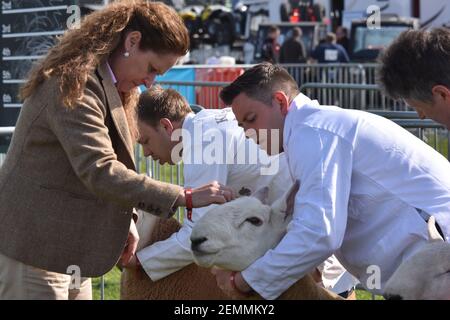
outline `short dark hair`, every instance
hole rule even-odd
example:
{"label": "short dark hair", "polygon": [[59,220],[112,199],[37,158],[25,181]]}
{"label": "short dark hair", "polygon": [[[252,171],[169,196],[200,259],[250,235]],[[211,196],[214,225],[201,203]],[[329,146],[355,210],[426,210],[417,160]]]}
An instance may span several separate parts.
{"label": "short dark hair", "polygon": [[138,120],[142,121],[154,127],[156,127],[161,118],[167,118],[172,121],[181,121],[188,113],[192,112],[188,103],[182,95],[173,89],[164,89],[158,85],[154,85],[148,90],[144,92],[140,95],[137,108]]}
{"label": "short dark hair", "polygon": [[220,97],[223,102],[228,105],[231,105],[233,100],[240,94],[244,93],[251,98],[255,99],[271,106],[272,95],[276,90],[281,90],[287,94],[292,100],[299,92],[298,84],[285,69],[280,66],[272,64],[268,62],[264,62],[256,65],[246,71],[233,82],[224,88],[220,93]]}
{"label": "short dark hair", "polygon": [[301,34],[303,34],[301,29],[298,27],[294,27],[292,30],[292,36],[293,38],[297,38],[298,37],[303,35]]}
{"label": "short dark hair", "polygon": [[272,33],[280,31],[280,30],[277,26],[273,25],[271,25],[270,27],[269,25],[268,33]]}
{"label": "short dark hair", "polygon": [[340,29],[342,33],[346,36],[348,35],[348,29],[346,27],[340,26],[336,29],[336,32],[339,28]]}
{"label": "short dark hair", "polygon": [[430,31],[414,30],[409,30],[402,33],[381,55],[379,60],[380,64],[377,75],[377,79],[386,94],[395,99],[413,99],[425,102],[432,102],[432,88],[436,85],[443,85],[450,88],[450,30],[443,28],[437,28]]}

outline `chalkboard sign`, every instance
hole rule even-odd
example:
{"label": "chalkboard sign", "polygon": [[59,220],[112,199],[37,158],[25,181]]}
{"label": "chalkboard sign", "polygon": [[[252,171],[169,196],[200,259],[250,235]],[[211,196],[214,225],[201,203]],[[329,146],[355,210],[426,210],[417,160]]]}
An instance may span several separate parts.
{"label": "chalkboard sign", "polygon": [[0,93],[2,98],[0,102],[0,126],[14,126],[21,106],[21,102],[18,97],[19,86],[24,83],[33,64],[43,57],[54,44],[57,36],[62,35],[67,27],[67,21],[74,12],[66,10],[72,5],[102,5],[105,1],[55,0],[1,0],[0,20],[2,25],[2,36],[0,42],[0,48],[2,52],[2,77],[0,85]]}

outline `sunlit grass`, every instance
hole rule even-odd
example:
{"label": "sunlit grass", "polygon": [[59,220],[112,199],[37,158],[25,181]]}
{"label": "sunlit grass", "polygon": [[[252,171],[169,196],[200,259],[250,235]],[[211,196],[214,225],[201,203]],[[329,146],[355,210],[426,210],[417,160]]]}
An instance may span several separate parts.
{"label": "sunlit grass", "polygon": [[[120,300],[120,271],[118,268],[114,268],[105,275],[105,281],[104,300]],[[92,280],[93,292],[93,300],[99,300],[101,296],[100,291],[101,283],[100,278],[96,278]],[[372,294],[366,291],[362,290],[356,290],[357,300],[372,300]],[[375,296],[375,300],[384,300],[382,296]]]}

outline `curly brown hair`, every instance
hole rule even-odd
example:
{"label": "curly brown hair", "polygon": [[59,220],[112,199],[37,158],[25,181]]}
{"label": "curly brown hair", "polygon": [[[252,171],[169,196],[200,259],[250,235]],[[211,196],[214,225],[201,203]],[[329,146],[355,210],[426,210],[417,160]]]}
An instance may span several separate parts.
{"label": "curly brown hair", "polygon": [[[140,50],[151,50],[159,54],[170,53],[182,55],[186,54],[189,48],[189,34],[182,20],[174,10],[161,2],[149,2],[142,0],[121,0],[107,6],[103,9],[92,13],[84,18],[79,28],[66,31],[57,43],[30,73],[27,81],[21,89],[20,94],[21,100],[30,97],[43,82],[51,77],[58,77],[63,105],[69,108],[75,107],[76,103],[83,95],[88,75],[94,71],[98,65],[116,50],[122,47],[126,35],[132,31],[140,31],[142,35]],[[125,94],[123,101],[129,124],[133,135],[135,112],[138,96],[137,89]]]}
{"label": "curly brown hair", "polygon": [[93,72],[100,62],[122,45],[126,34],[131,31],[139,31],[143,34],[139,49],[146,50],[152,50],[159,54],[164,53],[172,53],[182,55],[186,54],[189,48],[189,34],[182,20],[174,10],[161,2],[149,2],[142,0],[122,0],[108,5],[103,9],[86,16],[78,29],[67,30],[57,43],[37,66],[31,70],[27,82],[21,89],[21,98],[25,99],[33,94],[37,87],[50,77],[55,76],[60,77],[60,88],[64,104],[68,107],[73,107],[76,101],[81,98],[89,74]]}

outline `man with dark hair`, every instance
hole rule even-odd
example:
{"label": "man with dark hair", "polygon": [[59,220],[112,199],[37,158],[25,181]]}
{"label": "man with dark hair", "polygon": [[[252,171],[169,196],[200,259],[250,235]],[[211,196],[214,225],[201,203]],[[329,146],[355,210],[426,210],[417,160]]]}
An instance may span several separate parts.
{"label": "man with dark hair", "polygon": [[346,51],[348,54],[350,47],[349,49],[350,44],[350,40],[348,37],[348,30],[346,27],[340,26],[336,28],[336,34],[337,44],[341,45]]}
{"label": "man with dark hair", "polygon": [[261,60],[273,63],[277,63],[279,62],[279,58],[280,50],[281,47],[278,41],[278,39],[280,35],[280,29],[276,26],[270,26],[268,30],[268,34],[265,40],[264,41],[261,54]]}
{"label": "man with dark hair", "polygon": [[222,270],[216,271],[216,278],[220,287],[231,296],[242,297],[242,292],[254,290],[267,299],[274,299],[328,256],[334,253],[346,269],[359,279],[364,288],[377,294],[382,293],[386,282],[401,263],[413,255],[428,241],[427,221],[432,214],[440,227],[443,238],[450,241],[450,162],[436,151],[406,130],[389,120],[363,111],[347,110],[332,106],[322,106],[317,102],[298,92],[296,81],[282,67],[264,63],[255,66],[245,72],[221,92],[221,99],[231,107],[240,126],[247,130],[256,130],[257,140],[264,134],[270,137],[276,132],[268,148],[272,154],[282,151],[286,154],[292,178],[300,182],[300,188],[295,199],[293,219],[285,236],[277,246],[240,273],[236,273],[230,285],[230,273]]}
{"label": "man with dark hair", "polygon": [[386,50],[380,58],[380,66],[378,75],[379,81],[387,95],[397,99],[404,99],[406,103],[415,108],[420,118],[430,118],[444,125],[450,129],[450,29],[438,28],[430,31],[418,30],[411,30],[403,32]]}
{"label": "man with dark hair", "polygon": [[302,63],[306,62],[307,55],[304,43],[301,39],[302,35],[302,30],[298,27],[294,27],[291,31],[291,36],[285,41],[281,47],[280,52],[280,63]]}

